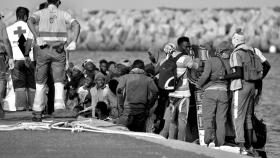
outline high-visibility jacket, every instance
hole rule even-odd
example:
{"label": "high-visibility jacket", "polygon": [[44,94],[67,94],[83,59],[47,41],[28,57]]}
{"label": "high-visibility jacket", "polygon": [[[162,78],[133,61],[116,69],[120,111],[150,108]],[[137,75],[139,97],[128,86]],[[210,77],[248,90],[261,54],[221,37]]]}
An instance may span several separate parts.
{"label": "high-visibility jacket", "polygon": [[47,9],[40,10],[36,12],[31,15],[32,19],[33,17],[39,25],[39,29],[38,36],[44,41],[48,43],[49,42],[64,42],[66,41],[68,36],[67,33],[67,25],[70,25],[75,19],[67,12],[59,9],[54,5],[50,4]]}
{"label": "high-visibility jacket", "polygon": [[[33,40],[33,36],[26,22],[22,21],[17,21],[17,22],[7,28],[8,37],[10,41],[12,47],[13,55],[13,59],[16,60],[23,60],[25,59],[23,54],[26,53],[21,51],[18,44],[20,43],[18,42],[21,35],[23,35],[27,41],[27,39],[29,39]],[[31,52],[29,54],[31,60],[34,61],[33,54],[33,50],[31,50]]]}

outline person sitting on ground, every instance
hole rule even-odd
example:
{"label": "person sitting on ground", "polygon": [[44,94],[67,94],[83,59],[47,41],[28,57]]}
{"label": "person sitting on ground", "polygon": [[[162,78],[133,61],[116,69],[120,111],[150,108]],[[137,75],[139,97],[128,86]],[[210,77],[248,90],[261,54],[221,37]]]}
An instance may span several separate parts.
{"label": "person sitting on ground", "polygon": [[108,80],[110,80],[114,78],[115,76],[116,78],[116,63],[113,61],[109,61],[108,64]]}
{"label": "person sitting on ground", "polygon": [[97,102],[102,101],[106,103],[107,104],[109,103],[108,99],[109,87],[106,85],[105,80],[106,82],[106,77],[100,72],[98,72],[95,76],[94,83],[95,81],[95,85],[94,87],[90,89],[91,99],[91,106],[85,109],[84,111],[92,110],[92,115],[94,118],[95,114],[95,108],[97,104]]}
{"label": "person sitting on ground", "polygon": [[110,117],[114,119],[119,118],[121,113],[122,113],[123,108],[122,110],[122,108],[118,106],[117,96],[116,94],[116,90],[118,85],[118,81],[115,79],[113,79],[108,82],[108,86],[110,90],[109,91],[108,98],[109,104],[108,108],[110,109]]}
{"label": "person sitting on ground", "polygon": [[99,101],[101,102],[97,102],[95,109],[95,117],[100,120],[106,121],[110,121],[112,120],[109,116],[110,111],[109,110],[107,104],[105,102]]}
{"label": "person sitting on ground", "polygon": [[129,130],[133,131],[144,132],[145,130],[145,126],[148,115],[149,110],[154,104],[157,99],[158,93],[158,89],[153,80],[149,77],[145,75],[144,66],[144,62],[141,60],[135,60],[132,65],[132,69],[129,74],[125,75],[120,78],[118,87],[117,88],[117,93],[119,100],[119,105],[125,109],[122,114],[116,123],[126,126]]}
{"label": "person sitting on ground", "polygon": [[98,69],[97,69],[95,64],[94,63],[91,59],[88,59],[84,61],[82,65],[82,66],[84,70],[83,71],[84,76],[86,77],[87,76],[91,76],[94,80],[95,76],[95,75],[98,71]]}
{"label": "person sitting on ground", "polygon": [[93,83],[93,79],[89,76],[85,78],[85,82],[83,86],[79,87],[77,91],[79,96],[80,101],[83,107],[86,108],[90,107],[91,105],[91,97],[90,90],[93,86],[94,85]]}
{"label": "person sitting on ground", "polygon": [[99,70],[103,75],[107,76],[108,74],[108,63],[105,59],[101,59],[103,60],[100,60],[99,65]]}

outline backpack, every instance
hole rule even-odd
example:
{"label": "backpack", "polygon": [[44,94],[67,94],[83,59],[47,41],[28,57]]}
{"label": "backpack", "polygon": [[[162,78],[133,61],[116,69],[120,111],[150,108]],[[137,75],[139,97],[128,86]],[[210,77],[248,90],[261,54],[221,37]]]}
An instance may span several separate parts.
{"label": "backpack", "polygon": [[252,122],[254,133],[256,137],[254,137],[252,144],[252,145],[255,149],[259,149],[264,147],[266,143],[267,137],[267,128],[265,124],[264,125],[263,120],[259,120],[255,115],[254,113],[252,116]]}
{"label": "backpack", "polygon": [[181,77],[178,78],[177,75],[177,66],[176,62],[177,62],[179,58],[183,56],[183,53],[179,53],[175,58],[171,56],[160,66],[159,71],[159,76],[158,85],[160,89],[163,89],[169,91],[175,91],[176,88],[179,80]]}
{"label": "backpack", "polygon": [[261,60],[258,55],[254,52],[256,51],[249,50],[239,49],[245,52],[247,60],[246,58],[245,61],[247,61],[243,63],[243,76],[245,81],[256,81],[262,79],[263,73],[263,68]]}

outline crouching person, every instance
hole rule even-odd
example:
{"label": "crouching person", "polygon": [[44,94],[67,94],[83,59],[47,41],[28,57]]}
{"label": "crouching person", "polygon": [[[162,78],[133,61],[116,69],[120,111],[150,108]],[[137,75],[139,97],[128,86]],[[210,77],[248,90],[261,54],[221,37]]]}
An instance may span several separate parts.
{"label": "crouching person", "polygon": [[206,62],[203,73],[197,83],[197,87],[204,90],[204,96],[202,102],[203,119],[205,132],[204,142],[208,145],[212,142],[214,142],[216,146],[220,146],[224,145],[225,141],[227,114],[229,106],[228,103],[229,99],[228,92],[228,85],[229,83],[225,80],[221,80],[218,78],[222,75],[229,74],[230,72],[229,58],[232,50],[231,47],[231,43],[227,42],[223,42],[219,44],[216,53],[216,57],[213,57]]}
{"label": "crouching person", "polygon": [[153,80],[153,79],[145,75],[144,67],[144,62],[140,60],[135,60],[133,64],[132,69],[129,74],[125,75],[120,79],[119,84],[117,88],[117,93],[119,100],[124,100],[124,102],[119,103],[124,109],[122,114],[116,123],[126,126],[129,130],[133,131],[144,132],[145,130],[145,125],[148,115],[149,110],[154,104],[157,99],[158,93],[158,89]]}

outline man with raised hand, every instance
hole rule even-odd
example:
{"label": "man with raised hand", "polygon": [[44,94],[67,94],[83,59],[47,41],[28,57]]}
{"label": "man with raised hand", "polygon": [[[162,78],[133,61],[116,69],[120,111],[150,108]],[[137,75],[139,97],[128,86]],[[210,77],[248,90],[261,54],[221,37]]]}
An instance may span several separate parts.
{"label": "man with raised hand", "polygon": [[[28,27],[26,22],[27,22],[29,14],[29,9],[22,7],[18,7],[16,11],[16,15],[17,21],[13,24],[7,28],[8,36],[11,43],[13,53],[13,57],[15,61],[15,67],[12,71],[12,76],[13,84],[15,91],[15,102],[17,110],[26,110],[31,109],[34,100],[35,90],[35,76],[34,78],[35,68],[33,56],[33,52],[32,50],[29,56],[25,56],[25,46],[27,39],[33,40],[33,36]],[[32,60],[28,60],[28,63],[25,62],[25,57]]]}
{"label": "man with raised hand", "polygon": [[9,68],[12,69],[14,68],[14,63],[12,51],[11,45],[7,35],[6,26],[2,20],[3,17],[1,13],[0,14],[0,118],[3,118],[4,116],[4,111],[2,106],[3,104],[3,100],[6,88],[6,72],[7,74],[6,58],[8,55],[8,60]]}
{"label": "man with raised hand", "polygon": [[[59,0],[48,0],[48,7],[44,9],[40,10],[36,12],[30,17],[28,21],[28,25],[30,29],[33,34],[36,43],[40,48],[37,55],[35,78],[36,80],[36,90],[34,102],[33,107],[33,121],[42,121],[42,112],[44,108],[43,100],[45,92],[45,86],[47,78],[48,65],[52,66],[51,67],[54,80],[55,90],[55,98],[54,107],[56,114],[65,109],[64,96],[64,91],[63,93],[64,85],[63,83],[65,75],[66,55],[65,49],[69,51],[76,49],[76,44],[80,31],[80,25],[77,20],[72,17],[69,13],[58,8],[62,2]],[[67,34],[67,25],[70,25],[74,33],[74,40],[70,39]],[[36,23],[39,23],[39,28],[37,33],[35,27]]]}

